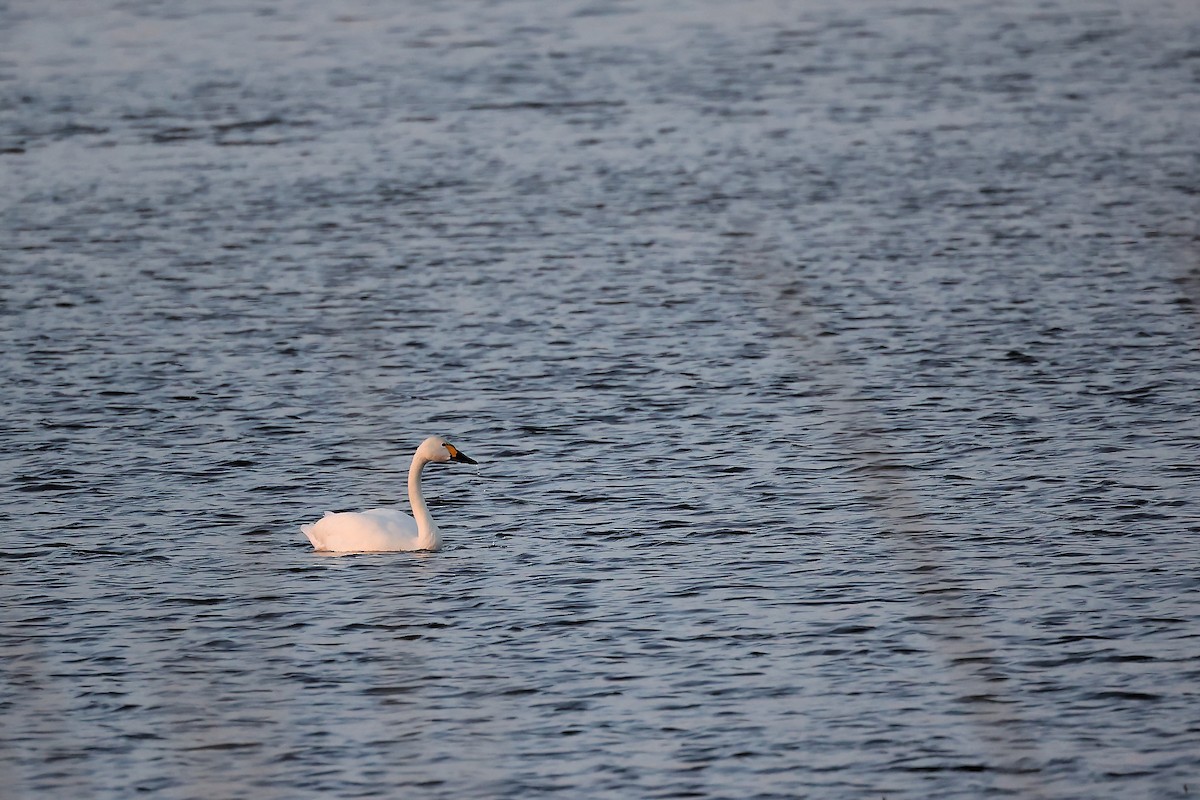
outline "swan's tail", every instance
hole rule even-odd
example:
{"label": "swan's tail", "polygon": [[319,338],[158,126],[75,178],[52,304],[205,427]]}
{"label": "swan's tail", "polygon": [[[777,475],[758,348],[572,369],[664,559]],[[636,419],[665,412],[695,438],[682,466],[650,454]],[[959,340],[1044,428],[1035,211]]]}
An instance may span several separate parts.
{"label": "swan's tail", "polygon": [[[300,529],[316,550],[322,550],[322,545],[316,535],[316,528],[320,522],[300,526]],[[325,512],[325,516],[329,516],[332,512]]]}

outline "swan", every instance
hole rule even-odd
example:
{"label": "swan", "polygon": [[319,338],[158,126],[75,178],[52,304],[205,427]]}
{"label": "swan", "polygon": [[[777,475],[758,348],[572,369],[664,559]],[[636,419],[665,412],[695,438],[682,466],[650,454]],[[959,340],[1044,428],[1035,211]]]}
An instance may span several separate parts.
{"label": "swan", "polygon": [[395,508],[380,508],[359,512],[327,513],[315,523],[300,527],[316,551],[345,552],[369,552],[435,550],[440,549],[441,537],[421,493],[421,472],[427,463],[452,461],[474,465],[478,463],[440,437],[432,436],[423,441],[414,454],[408,474],[408,495],[413,517]]}

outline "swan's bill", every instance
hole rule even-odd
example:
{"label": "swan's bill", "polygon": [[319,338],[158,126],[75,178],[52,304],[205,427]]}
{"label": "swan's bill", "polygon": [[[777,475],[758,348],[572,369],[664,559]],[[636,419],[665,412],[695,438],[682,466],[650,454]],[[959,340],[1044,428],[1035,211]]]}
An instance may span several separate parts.
{"label": "swan's bill", "polygon": [[477,465],[478,462],[468,456],[449,443],[445,443],[445,447],[450,454],[452,460],[456,462],[464,463],[473,465]]}

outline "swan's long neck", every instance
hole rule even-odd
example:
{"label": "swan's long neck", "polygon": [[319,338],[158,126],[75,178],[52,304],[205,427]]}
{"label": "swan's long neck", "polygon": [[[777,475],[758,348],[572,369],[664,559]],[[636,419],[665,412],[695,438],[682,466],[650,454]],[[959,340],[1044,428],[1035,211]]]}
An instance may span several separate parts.
{"label": "swan's long neck", "polygon": [[413,516],[418,529],[418,547],[422,549],[437,549],[440,545],[440,536],[438,529],[431,516],[421,491],[421,472],[427,461],[419,455],[414,455],[408,475],[408,494]]}

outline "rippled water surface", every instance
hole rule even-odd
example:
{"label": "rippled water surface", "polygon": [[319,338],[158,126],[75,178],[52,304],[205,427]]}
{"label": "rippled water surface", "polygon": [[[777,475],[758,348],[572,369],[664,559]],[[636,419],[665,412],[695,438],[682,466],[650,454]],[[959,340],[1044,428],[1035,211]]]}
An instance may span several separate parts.
{"label": "rippled water surface", "polygon": [[[1194,797],[1200,792],[1200,138],[1200,5],[1165,0],[950,2],[382,2],[219,4],[138,1],[0,5],[0,512],[0,796],[9,797],[785,798]],[[326,510],[401,503],[411,449],[428,433],[442,433],[482,463],[429,469],[425,484],[447,545],[439,554],[315,555],[297,529]]]}

